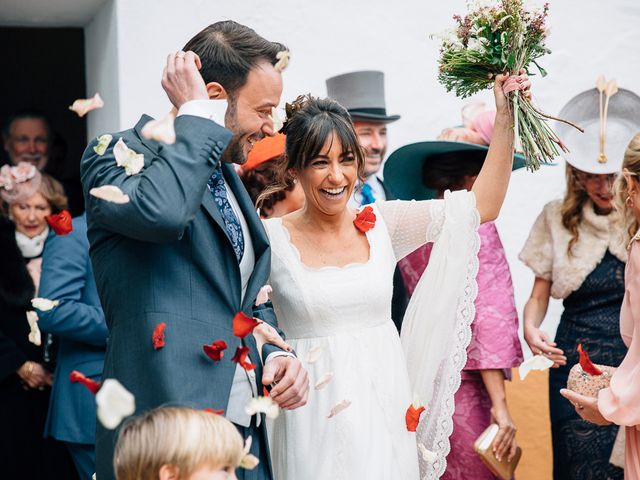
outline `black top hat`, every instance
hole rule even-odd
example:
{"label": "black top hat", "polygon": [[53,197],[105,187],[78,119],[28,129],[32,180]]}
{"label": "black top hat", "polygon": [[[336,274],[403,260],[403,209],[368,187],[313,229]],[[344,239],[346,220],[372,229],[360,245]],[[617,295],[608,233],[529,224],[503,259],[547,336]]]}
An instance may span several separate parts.
{"label": "black top hat", "polygon": [[358,71],[332,77],[326,80],[328,97],[335,100],[348,110],[353,120],[360,120],[390,123],[399,119],[400,115],[387,115],[385,103],[384,86],[384,73],[379,71]]}

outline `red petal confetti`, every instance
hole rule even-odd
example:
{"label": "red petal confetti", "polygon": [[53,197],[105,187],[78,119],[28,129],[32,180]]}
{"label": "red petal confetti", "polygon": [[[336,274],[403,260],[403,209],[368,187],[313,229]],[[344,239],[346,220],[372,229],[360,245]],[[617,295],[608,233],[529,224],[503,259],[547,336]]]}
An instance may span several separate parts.
{"label": "red petal confetti", "polygon": [[231,360],[234,362],[239,364],[243,368],[248,371],[255,369],[256,365],[246,360],[249,352],[249,347],[238,347],[234,355],[234,356]]}
{"label": "red petal confetti", "polygon": [[69,234],[72,230],[72,218],[68,210],[64,210],[57,214],[53,214],[47,217],[46,218],[47,222],[52,229],[56,234],[61,236]]}
{"label": "red petal confetti", "polygon": [[425,411],[425,407],[423,406],[416,409],[412,403],[407,410],[405,415],[406,427],[409,432],[415,432],[419,423],[421,412]]}
{"label": "red petal confetti", "polygon": [[94,395],[98,392],[101,387],[101,382],[97,382],[91,379],[86,377],[85,375],[78,371],[75,370],[70,373],[69,378],[72,383],[80,383],[90,390]]}
{"label": "red petal confetti", "polygon": [[353,223],[360,232],[365,233],[374,227],[376,220],[376,216],[371,206],[365,206],[357,215]]}
{"label": "red petal confetti", "polygon": [[255,319],[248,316],[242,312],[238,312],[235,316],[233,320],[233,334],[238,337],[243,338],[253,331],[253,330],[260,322]]}
{"label": "red petal confetti", "polygon": [[267,386],[263,386],[263,396],[265,397],[269,397],[269,390],[265,387]]}
{"label": "red petal confetti", "polygon": [[155,328],[152,335],[152,341],[154,349],[157,350],[165,346],[165,337],[164,332],[166,327],[166,323],[160,322]]}
{"label": "red petal confetti", "polygon": [[228,347],[227,343],[223,340],[216,340],[210,345],[204,345],[203,348],[204,353],[211,359],[215,361],[219,361],[223,358],[224,352]]}
{"label": "red petal confetti", "polygon": [[592,376],[597,376],[603,373],[599,368],[594,365],[590,359],[586,350],[583,350],[581,344],[579,344],[577,349],[580,354],[579,362],[581,367],[582,367],[583,371]]}
{"label": "red petal confetti", "polygon": [[220,415],[224,415],[224,409],[220,409],[218,410],[210,408],[205,408],[204,411],[206,412],[215,414]]}

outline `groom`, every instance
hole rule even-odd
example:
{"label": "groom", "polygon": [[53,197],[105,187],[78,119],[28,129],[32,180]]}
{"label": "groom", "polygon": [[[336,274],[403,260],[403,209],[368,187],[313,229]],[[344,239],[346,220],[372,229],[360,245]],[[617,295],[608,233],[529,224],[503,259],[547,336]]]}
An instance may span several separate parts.
{"label": "groom", "polygon": [[[115,378],[136,396],[136,413],[167,404],[224,410],[224,415],[237,425],[244,437],[253,436],[252,452],[261,462],[253,471],[238,471],[239,479],[272,479],[263,417],[248,415],[244,410],[249,398],[262,395],[264,385],[276,384],[269,395],[283,408],[294,409],[307,403],[308,377],[297,358],[270,345],[263,346],[264,369],[252,334],[241,339],[233,334],[232,320],[239,311],[277,325],[270,303],[255,306],[257,294],[270,274],[270,245],[254,208],[231,163],[243,164],[254,143],[267,135],[274,135],[271,111],[280,101],[282,82],[280,71],[274,67],[283,45],[265,40],[247,27],[228,20],[210,25],[189,41],[182,51],[169,55],[162,79],[163,88],[178,114],[175,122],[176,142],[168,145],[145,139],[140,130],[151,118],[144,115],[133,129],[115,134],[104,155],[94,151],[96,140],[87,147],[81,165],[94,273],[109,329],[109,336],[103,379]],[[116,432],[99,426],[97,438],[97,479],[113,480],[112,458]],[[116,164],[114,146],[121,137],[128,148],[144,156],[144,167],[136,174]],[[114,184],[131,198],[126,204],[111,203],[90,195],[91,188]],[[239,346],[249,347],[249,360],[258,367],[248,371],[231,360]],[[228,347],[220,360],[212,359],[202,348],[222,339]],[[151,341],[155,329],[164,322],[164,347]]]}

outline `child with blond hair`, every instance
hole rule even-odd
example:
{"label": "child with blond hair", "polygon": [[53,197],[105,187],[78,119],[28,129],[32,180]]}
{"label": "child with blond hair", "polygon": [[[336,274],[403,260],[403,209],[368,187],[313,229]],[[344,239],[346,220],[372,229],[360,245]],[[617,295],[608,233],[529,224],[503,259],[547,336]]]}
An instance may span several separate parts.
{"label": "child with blond hair", "polygon": [[242,438],[233,424],[221,416],[214,413],[186,408],[165,407],[152,410],[134,419],[124,426],[120,434],[115,448],[114,465],[117,480],[236,480],[235,471],[245,455]]}

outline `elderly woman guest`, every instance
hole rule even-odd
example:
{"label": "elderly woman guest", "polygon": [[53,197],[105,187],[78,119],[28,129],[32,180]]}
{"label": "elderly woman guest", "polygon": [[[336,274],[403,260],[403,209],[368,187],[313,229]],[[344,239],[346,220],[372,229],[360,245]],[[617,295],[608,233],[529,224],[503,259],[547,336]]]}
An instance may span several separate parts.
{"label": "elderly woman guest", "polygon": [[[455,395],[455,410],[453,418],[453,432],[450,438],[451,450],[447,457],[447,468],[442,478],[452,480],[466,477],[472,471],[474,479],[496,479],[474,451],[473,443],[494,420],[501,427],[493,443],[496,458],[512,458],[516,451],[515,426],[507,407],[504,381],[511,378],[511,369],[522,362],[522,352],[518,335],[518,316],[516,310],[511,276],[502,244],[494,223],[488,222],[481,225],[478,231],[480,236],[479,267],[477,278],[478,294],[475,303],[475,318],[472,325],[472,338],[467,350],[467,362],[462,373],[461,385]],[[446,141],[428,141],[402,147],[391,155],[385,167],[385,180],[388,187],[400,200],[423,200],[431,198],[443,198],[446,190],[471,190],[484,162],[488,147],[469,143]],[[399,263],[408,291],[413,292],[429,261],[433,246],[432,242],[410,254]],[[468,141],[476,141],[471,129],[455,129],[455,133]],[[523,157],[516,155],[514,169],[524,166]],[[488,112],[485,116],[492,126],[495,112]],[[442,134],[448,138],[453,130],[448,128]]]}
{"label": "elderly woman guest", "polygon": [[304,194],[296,179],[288,174],[285,179],[286,188],[270,194],[262,198],[258,205],[258,199],[265,190],[277,182],[277,175],[278,165],[284,161],[285,149],[285,134],[279,133],[272,137],[266,137],[255,144],[248,156],[247,162],[240,167],[240,177],[253,202],[259,209],[261,218],[280,217],[301,208],[304,204]]}
{"label": "elderly woman guest", "polygon": [[49,176],[40,174],[33,165],[22,163],[14,167],[4,166],[0,172],[0,192],[4,215],[0,215],[0,336],[0,423],[2,430],[0,437],[0,463],[5,478],[37,479],[48,478],[74,478],[73,469],[66,452],[59,443],[42,439],[52,380],[50,368],[45,362],[44,345],[38,346],[29,341],[29,325],[25,313],[31,309],[30,300],[37,295],[40,276],[41,257],[49,232],[46,217],[65,208],[67,204],[61,185]]}
{"label": "elderly woman guest", "polygon": [[565,389],[561,393],[575,405],[577,413],[584,419],[598,425],[609,425],[613,422],[626,428],[625,469],[625,480],[640,480],[640,314],[638,309],[640,301],[640,247],[638,243],[640,236],[640,134],[636,134],[627,148],[622,167],[622,174],[618,180],[616,191],[616,205],[624,214],[633,236],[630,245],[629,259],[625,271],[625,284],[626,290],[620,317],[620,328],[622,339],[629,349],[624,359],[612,377],[609,387],[601,390],[596,398],[587,397]]}
{"label": "elderly woman guest", "polygon": [[[547,204],[535,223],[520,258],[536,275],[532,292],[524,311],[524,337],[533,353],[546,355],[556,363],[549,374],[549,394],[554,462],[554,479],[559,480],[582,480],[586,478],[623,478],[623,471],[608,463],[618,427],[597,428],[582,421],[573,408],[558,392],[566,386],[569,370],[578,360],[577,345],[582,344],[595,364],[619,365],[627,349],[620,337],[619,318],[624,292],[624,269],[627,258],[625,230],[621,217],[613,208],[612,184],[621,165],[623,147],[639,127],[638,117],[626,114],[640,108],[640,97],[623,88],[610,99],[606,124],[606,156],[602,157],[598,148],[600,131],[599,94],[595,88],[575,97],[562,109],[560,117],[573,119],[585,127],[586,133],[580,136],[559,126],[558,132],[572,152],[566,156],[567,188],[564,199]],[[564,300],[564,309],[554,342],[539,328],[546,313],[550,296]]]}

